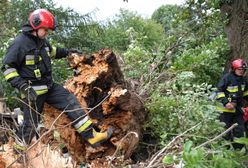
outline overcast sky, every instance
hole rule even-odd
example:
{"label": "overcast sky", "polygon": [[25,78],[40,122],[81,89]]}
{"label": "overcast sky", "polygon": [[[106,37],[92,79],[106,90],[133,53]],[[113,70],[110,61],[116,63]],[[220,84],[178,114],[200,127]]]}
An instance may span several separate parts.
{"label": "overcast sky", "polygon": [[128,0],[128,2],[123,2],[123,0],[54,0],[54,1],[57,5],[58,6],[69,7],[82,14],[85,14],[93,11],[94,10],[99,9],[96,13],[96,19],[100,20],[104,20],[112,17],[119,12],[119,9],[122,8],[127,9],[131,11],[135,11],[139,14],[143,15],[145,17],[150,17],[151,15],[154,11],[155,10],[162,5],[169,4],[178,4],[178,5],[182,4],[186,1],[184,0]]}

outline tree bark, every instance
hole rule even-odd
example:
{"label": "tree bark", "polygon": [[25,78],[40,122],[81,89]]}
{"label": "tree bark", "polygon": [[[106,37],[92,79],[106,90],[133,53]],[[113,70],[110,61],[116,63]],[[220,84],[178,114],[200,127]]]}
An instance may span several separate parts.
{"label": "tree bark", "polygon": [[230,65],[230,61],[231,61],[236,58],[242,58],[247,61],[248,47],[248,1],[246,0],[233,0],[230,2],[225,2],[221,5],[220,9],[223,16],[227,17],[228,21],[228,22],[225,27],[225,32],[227,36],[228,40],[231,50],[230,54],[227,59],[228,60],[229,60],[228,64]]}

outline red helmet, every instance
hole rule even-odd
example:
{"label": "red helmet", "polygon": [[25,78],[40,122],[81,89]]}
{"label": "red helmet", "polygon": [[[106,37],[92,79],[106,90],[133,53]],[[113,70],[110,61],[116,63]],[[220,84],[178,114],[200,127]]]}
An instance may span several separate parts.
{"label": "red helmet", "polygon": [[55,18],[52,13],[51,14],[48,10],[44,9],[38,9],[34,11],[29,15],[29,22],[33,29],[36,30],[42,27],[53,30],[55,30],[56,27]]}
{"label": "red helmet", "polygon": [[232,62],[232,66],[233,70],[235,70],[239,68],[243,68],[246,69],[247,68],[247,64],[241,59],[237,59]]}

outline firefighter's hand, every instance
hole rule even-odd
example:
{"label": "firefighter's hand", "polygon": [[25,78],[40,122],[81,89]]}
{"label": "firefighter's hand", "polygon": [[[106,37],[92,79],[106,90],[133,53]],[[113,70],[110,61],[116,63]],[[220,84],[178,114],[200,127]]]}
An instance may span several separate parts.
{"label": "firefighter's hand", "polygon": [[25,95],[25,98],[32,102],[36,101],[37,97],[37,95],[34,89],[29,85],[25,83],[26,84],[23,84],[20,88],[21,93]]}
{"label": "firefighter's hand", "polygon": [[231,110],[235,109],[236,105],[237,104],[233,103],[230,102],[226,104],[225,107],[226,109]]}
{"label": "firefighter's hand", "polygon": [[69,54],[75,53],[78,54],[82,54],[84,53],[80,50],[73,48],[71,49],[69,49]]}

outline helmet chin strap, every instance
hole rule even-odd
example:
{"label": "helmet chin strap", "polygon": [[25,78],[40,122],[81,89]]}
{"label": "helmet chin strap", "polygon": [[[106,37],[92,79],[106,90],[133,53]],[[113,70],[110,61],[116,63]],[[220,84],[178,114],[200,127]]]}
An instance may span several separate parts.
{"label": "helmet chin strap", "polygon": [[38,34],[38,28],[36,31],[35,29],[35,33],[38,38],[40,38]]}
{"label": "helmet chin strap", "polygon": [[38,46],[39,48],[41,44],[40,43],[42,39],[40,38],[38,34],[38,30],[35,30],[35,34],[37,38],[36,37],[36,42]]}

